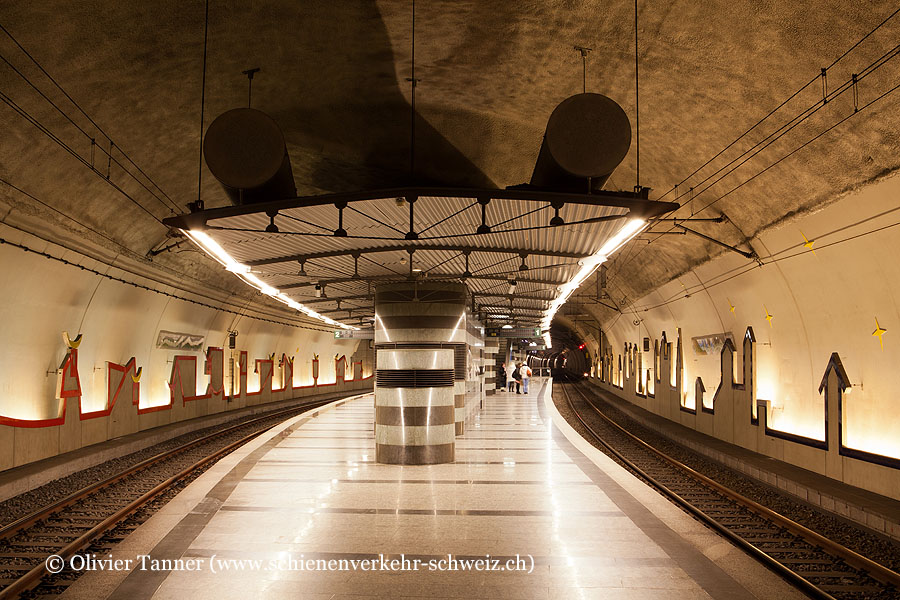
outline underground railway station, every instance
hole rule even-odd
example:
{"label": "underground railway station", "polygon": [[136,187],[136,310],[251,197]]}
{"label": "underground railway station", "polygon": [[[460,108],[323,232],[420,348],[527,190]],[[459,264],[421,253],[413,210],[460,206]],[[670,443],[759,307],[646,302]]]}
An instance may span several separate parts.
{"label": "underground railway station", "polygon": [[235,3],[46,0],[0,4],[0,599],[297,598],[347,600],[414,598],[765,600],[886,600],[900,596],[900,262],[900,8],[889,2],[553,2],[501,3],[398,0]]}

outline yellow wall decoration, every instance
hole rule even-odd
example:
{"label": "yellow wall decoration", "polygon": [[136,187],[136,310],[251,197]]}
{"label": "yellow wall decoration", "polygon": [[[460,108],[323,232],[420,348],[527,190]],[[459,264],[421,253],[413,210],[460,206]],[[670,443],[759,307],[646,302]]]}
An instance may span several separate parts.
{"label": "yellow wall decoration", "polygon": [[774,315],[770,314],[767,308],[764,304],[765,314],[765,318],[768,322],[770,326],[771,328],[772,326],[772,320],[774,317]]}
{"label": "yellow wall decoration", "polygon": [[881,327],[876,317],[875,319],[876,327],[875,331],[873,331],[872,336],[878,337],[883,351],[883,336],[887,330]]}
{"label": "yellow wall decoration", "polygon": [[809,240],[801,230],[801,235],[803,238],[805,243],[802,245],[807,248],[815,254],[815,250],[813,247],[815,240]]}

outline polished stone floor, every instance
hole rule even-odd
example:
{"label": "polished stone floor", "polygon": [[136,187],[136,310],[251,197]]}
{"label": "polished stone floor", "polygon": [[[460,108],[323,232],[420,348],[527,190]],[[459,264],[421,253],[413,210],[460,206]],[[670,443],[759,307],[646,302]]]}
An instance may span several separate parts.
{"label": "polished stone floor", "polygon": [[[754,597],[696,544],[691,544],[636,497],[622,471],[613,478],[560,433],[543,398],[550,391],[550,381],[535,379],[528,395],[501,393],[486,398],[483,410],[456,443],[456,463],[430,466],[393,466],[374,463],[373,404],[371,395],[301,419],[231,463],[201,494],[146,550],[144,569],[134,569],[103,596],[118,598],[188,598],[192,599],[283,598],[345,599],[422,597],[435,598],[647,599],[746,598]],[[151,563],[168,559],[181,563]]]}

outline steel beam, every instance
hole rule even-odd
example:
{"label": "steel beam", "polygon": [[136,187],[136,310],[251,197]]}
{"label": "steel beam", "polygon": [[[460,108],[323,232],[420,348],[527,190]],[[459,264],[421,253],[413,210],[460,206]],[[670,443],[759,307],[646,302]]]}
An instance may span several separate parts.
{"label": "steel beam", "polygon": [[[295,289],[314,286],[318,284],[327,285],[338,283],[376,281],[404,281],[410,279],[404,274],[390,274],[386,275],[334,278],[317,278],[313,281],[300,283],[288,284],[278,286],[280,290]],[[525,279],[520,277],[481,275],[476,274],[467,278],[471,279],[493,281],[508,281],[514,279],[520,284],[525,283],[532,283],[544,285],[560,286],[566,284],[565,280],[538,279],[532,278]],[[464,280],[463,274],[443,274],[429,276],[427,280]]]}
{"label": "steel beam", "polygon": [[199,211],[164,219],[164,225],[181,229],[202,229],[209,221],[230,217],[254,214],[277,214],[277,211],[316,206],[336,205],[375,200],[392,200],[396,198],[413,198],[420,200],[430,197],[443,198],[458,198],[472,200],[514,200],[540,202],[558,205],[573,204],[623,208],[629,210],[630,216],[647,219],[679,209],[679,203],[655,201],[642,198],[640,193],[603,191],[591,194],[561,193],[528,189],[491,189],[416,187],[386,189],[299,197],[245,205],[229,206]]}
{"label": "steel beam", "polygon": [[295,261],[308,261],[323,258],[390,252],[451,251],[451,252],[494,253],[520,255],[533,255],[583,259],[590,255],[578,253],[553,251],[537,249],[485,247],[458,245],[424,245],[402,244],[403,245],[372,247],[368,248],[339,250],[314,253],[298,254],[246,261],[246,265],[252,267]]}

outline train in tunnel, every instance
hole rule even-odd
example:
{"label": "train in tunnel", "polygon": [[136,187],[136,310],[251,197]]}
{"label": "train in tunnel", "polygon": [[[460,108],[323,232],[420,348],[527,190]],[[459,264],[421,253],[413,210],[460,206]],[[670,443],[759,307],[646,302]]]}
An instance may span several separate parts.
{"label": "train in tunnel", "polygon": [[541,373],[548,373],[556,379],[562,379],[570,381],[586,378],[592,376],[593,364],[592,355],[587,343],[573,330],[559,323],[554,323],[550,331],[552,345],[549,349],[533,351],[527,355],[526,362],[532,370]]}

